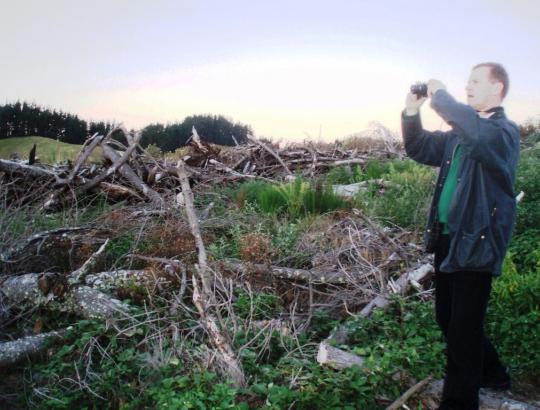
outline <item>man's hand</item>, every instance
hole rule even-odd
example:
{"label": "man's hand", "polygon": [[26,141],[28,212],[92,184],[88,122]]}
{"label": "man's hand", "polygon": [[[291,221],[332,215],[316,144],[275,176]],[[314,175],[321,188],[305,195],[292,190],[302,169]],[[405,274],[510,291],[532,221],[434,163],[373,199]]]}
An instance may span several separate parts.
{"label": "man's hand", "polygon": [[427,84],[427,93],[429,98],[431,98],[435,92],[441,89],[446,90],[446,86],[440,81],[435,79],[430,79]]}
{"label": "man's hand", "polygon": [[406,99],[406,115],[410,116],[418,114],[419,109],[422,105],[427,99],[426,97],[418,98],[417,94],[408,93]]}

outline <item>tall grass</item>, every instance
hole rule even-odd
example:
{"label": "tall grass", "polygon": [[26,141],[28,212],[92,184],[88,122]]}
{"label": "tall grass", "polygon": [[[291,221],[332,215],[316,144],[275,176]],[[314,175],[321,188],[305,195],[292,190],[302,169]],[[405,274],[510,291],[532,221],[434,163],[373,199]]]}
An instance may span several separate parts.
{"label": "tall grass", "polygon": [[301,178],[296,178],[294,182],[278,185],[260,182],[249,182],[242,185],[239,190],[238,197],[257,205],[261,211],[268,213],[281,214],[287,214],[291,217],[295,218],[313,214],[319,214],[338,209],[350,208],[351,204],[333,193],[332,187],[320,180],[313,182],[307,181]]}

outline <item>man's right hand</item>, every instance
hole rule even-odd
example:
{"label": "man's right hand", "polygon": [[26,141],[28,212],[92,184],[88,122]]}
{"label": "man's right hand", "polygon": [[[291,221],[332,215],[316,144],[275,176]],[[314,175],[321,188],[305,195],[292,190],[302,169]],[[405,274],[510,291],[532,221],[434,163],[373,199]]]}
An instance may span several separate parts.
{"label": "man's right hand", "polygon": [[427,99],[426,97],[418,98],[418,96],[409,92],[407,95],[406,100],[406,115],[412,116],[418,114],[419,110],[422,105]]}

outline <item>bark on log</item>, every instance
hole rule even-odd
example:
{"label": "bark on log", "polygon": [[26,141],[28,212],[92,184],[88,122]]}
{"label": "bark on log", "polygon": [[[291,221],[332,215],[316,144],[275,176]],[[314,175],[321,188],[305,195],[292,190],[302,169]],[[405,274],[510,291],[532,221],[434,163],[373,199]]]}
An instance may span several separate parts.
{"label": "bark on log", "polygon": [[40,232],[32,235],[20,243],[12,247],[4,252],[0,253],[0,262],[5,263],[11,263],[13,258],[17,258],[30,246],[37,242],[42,242],[52,237],[59,236],[63,236],[74,232],[78,232],[90,229],[89,227],[68,227],[64,228],[61,228],[45,231]]}
{"label": "bark on log", "polygon": [[17,363],[27,357],[33,356],[41,352],[52,342],[62,340],[64,333],[63,331],[53,331],[36,335],[24,337],[13,341],[1,342],[0,345],[0,367],[10,366]]}
{"label": "bark on log", "polygon": [[43,286],[40,287],[40,279],[44,275],[33,273],[9,277],[0,284],[0,293],[11,303],[22,309],[29,307],[43,306],[56,310],[76,313],[86,318],[98,317],[105,318],[112,318],[118,314],[123,314],[129,312],[129,306],[97,290],[84,285],[65,290],[65,294],[55,295],[52,289],[47,288],[46,294],[42,290]]}
{"label": "bark on log", "polygon": [[346,284],[352,278],[343,272],[322,272],[314,269],[312,270],[297,269],[264,264],[258,264],[242,262],[230,259],[217,262],[221,266],[228,270],[243,274],[256,273],[254,274],[271,275],[280,278],[292,280],[300,280],[317,284]]}

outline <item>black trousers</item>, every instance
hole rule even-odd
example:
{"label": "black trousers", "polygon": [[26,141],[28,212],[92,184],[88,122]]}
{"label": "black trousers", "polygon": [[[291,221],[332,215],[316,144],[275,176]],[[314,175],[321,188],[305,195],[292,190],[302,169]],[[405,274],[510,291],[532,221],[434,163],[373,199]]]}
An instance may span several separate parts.
{"label": "black trousers", "polygon": [[479,406],[478,397],[480,383],[483,378],[501,371],[503,366],[493,345],[484,333],[484,320],[491,290],[492,278],[491,272],[474,272],[462,271],[449,273],[439,271],[439,267],[447,255],[450,241],[448,235],[442,235],[435,253],[435,301],[436,319],[446,341],[446,372],[442,397],[442,403],[453,409],[471,409],[477,410]]}

